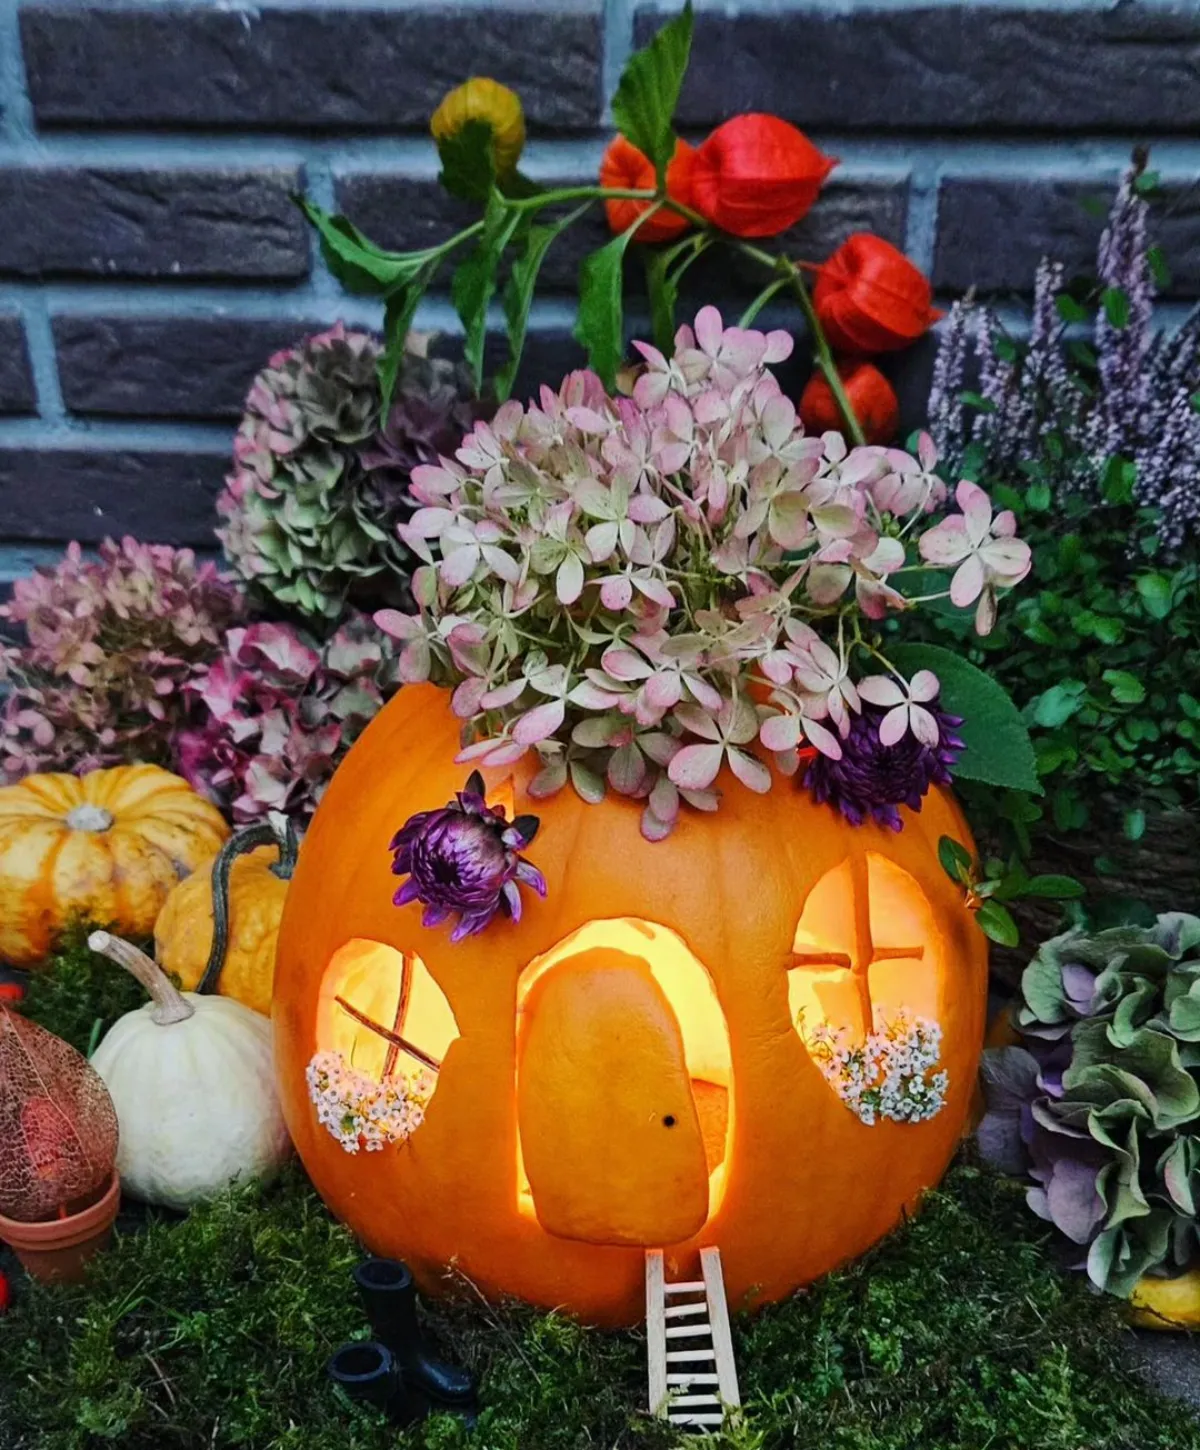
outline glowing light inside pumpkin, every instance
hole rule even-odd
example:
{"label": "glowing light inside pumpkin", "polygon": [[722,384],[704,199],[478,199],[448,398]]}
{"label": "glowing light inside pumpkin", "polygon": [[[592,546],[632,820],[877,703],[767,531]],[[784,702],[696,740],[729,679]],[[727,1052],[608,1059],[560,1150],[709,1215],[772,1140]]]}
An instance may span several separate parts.
{"label": "glowing light inside pumpkin", "polygon": [[856,1042],[901,1013],[938,1019],[944,947],[930,904],[914,879],[894,862],[872,852],[848,858],[821,878],[809,894],[793,940],[793,960],[789,975],[789,1003],[793,1019],[809,1030],[819,1024],[848,1029]]}
{"label": "glowing light inside pumpkin", "polygon": [[[532,1070],[528,1058],[527,1008],[539,985],[560,967],[568,971],[591,953],[602,951],[613,973],[634,974],[647,967],[677,1025],[686,1071],[686,1087],[694,1106],[703,1148],[703,1170],[707,1175],[707,1216],[718,1208],[725,1188],[725,1168],[733,1127],[733,1082],[729,1032],[711,978],[680,936],[667,928],[638,918],[591,921],[531,962],[522,974],[518,988],[518,1100],[523,1070]],[[538,1200],[526,1166],[519,1133],[517,1175],[519,1210],[529,1218],[538,1217]],[[621,1145],[605,1140],[580,1149],[583,1156],[603,1163],[606,1152],[620,1153]],[[614,1095],[614,1084],[597,1081],[587,1085],[600,1098]],[[662,1119],[669,1129],[677,1124]]]}
{"label": "glowing light inside pumpkin", "polygon": [[944,1103],[947,1074],[934,1072],[941,1044],[940,1013],[945,946],[929,902],[914,879],[890,859],[871,853],[852,856],[821,878],[809,895],[793,941],[793,964],[789,971],[789,1005],[797,1031],[833,1088],[864,1123],[872,1124],[880,1117],[913,1122],[935,1115]]}
{"label": "glowing light inside pumpkin", "polygon": [[423,1066],[436,1071],[452,1041],[459,1035],[456,1020],[446,998],[419,957],[371,940],[353,939],[335,953],[324,976],[318,1001],[316,1028],[318,1052],[338,1052],[349,1065],[377,1082],[399,1070],[409,1072]]}

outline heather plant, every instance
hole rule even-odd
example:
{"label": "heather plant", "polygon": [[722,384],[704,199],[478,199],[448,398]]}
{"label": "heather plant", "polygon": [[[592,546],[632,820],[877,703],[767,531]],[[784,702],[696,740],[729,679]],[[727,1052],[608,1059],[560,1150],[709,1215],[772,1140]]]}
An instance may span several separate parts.
{"label": "heather plant", "polygon": [[917,456],[876,446],[849,447],[838,432],[807,436],[768,366],[788,357],[790,335],[726,327],[711,306],[678,331],[672,355],[635,343],[645,365],[628,395],[610,396],[595,373],[576,373],[528,407],[506,402],[490,423],[479,422],[453,457],[412,471],[415,511],[399,534],[421,562],[413,574],[414,611],[380,610],[375,622],[399,641],[398,676],[448,685],[465,731],[460,760],[494,767],[535,756],[534,798],[570,785],[588,802],[611,790],[644,802],[642,832],[656,840],[670,832],[682,803],[713,811],[723,765],[751,791],[770,790],[773,773],[751,747],[756,741],[786,776],[798,773],[854,822],[872,816],[899,830],[899,804],[917,806],[931,783],[946,780],[966,741],[965,773],[1034,785],[1020,753],[1026,741],[1002,694],[948,650],[884,652],[883,621],[932,600],[970,613],[981,634],[995,623],[998,598],[1029,571],[1029,548],[1015,536],[1015,521],[972,482],[959,483],[952,512],[931,442],[922,438]]}
{"label": "heather plant", "polygon": [[1194,1264],[1200,1234],[1200,918],[1175,912],[1159,916],[1150,927],[1120,927],[1093,933],[1077,928],[1046,943],[1024,972],[1011,1015],[1021,1044],[986,1052],[983,1073],[988,1109],[978,1129],[981,1150],[996,1166],[1029,1178],[1028,1206],[1078,1248],[1079,1262],[1097,1287],[1126,1297],[1144,1274],[1174,1274]]}
{"label": "heather plant", "polygon": [[242,823],[263,819],[273,812],[283,812],[303,823],[310,817],[337,765],[395,684],[391,644],[365,618],[351,613],[328,640],[321,643],[289,623],[260,622],[228,631],[223,653],[188,687],[201,719],[178,734],[174,743],[179,770],[190,783]]}
{"label": "heather plant", "polygon": [[[1155,330],[1153,300],[1166,272],[1161,254],[1148,241],[1154,178],[1139,155],[1122,180],[1100,244],[1096,277],[1067,280],[1063,266],[1048,259],[1038,269],[1029,341],[1018,345],[989,310],[956,303],[943,331],[929,406],[930,429],[951,470],[985,483],[999,503],[1012,510],[1033,550],[1035,587],[1023,593],[992,634],[971,644],[973,655],[1013,692],[1032,731],[1047,805],[1011,798],[1003,808],[1023,849],[1053,833],[1059,843],[1087,827],[1102,838],[1137,841],[1162,812],[1200,804],[1200,442],[1200,313],[1169,335]],[[1108,844],[1085,852],[1102,873],[1125,872]],[[951,618],[930,616],[938,636],[962,642],[965,632]],[[1073,334],[1090,321],[1094,332],[1089,342]]]}
{"label": "heather plant", "polygon": [[7,689],[0,720],[0,762],[9,778],[45,770],[80,771],[137,760],[171,764],[171,738],[190,718],[195,705],[189,687],[221,652],[225,632],[243,615],[242,593],[209,562],[197,563],[190,550],[142,544],[128,538],[101,543],[97,560],[86,560],[77,542],[70,545],[58,566],[41,568],[14,584],[11,601],[0,608],[0,617],[13,627],[14,641],[0,646],[0,677]]}

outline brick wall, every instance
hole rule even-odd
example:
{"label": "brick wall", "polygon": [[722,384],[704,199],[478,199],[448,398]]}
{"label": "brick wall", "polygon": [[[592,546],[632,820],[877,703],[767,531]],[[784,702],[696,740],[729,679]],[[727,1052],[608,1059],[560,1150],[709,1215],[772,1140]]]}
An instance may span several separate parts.
{"label": "brick wall", "polygon": [[[210,545],[213,497],[224,470],[230,430],[250,376],[271,350],[336,317],[375,324],[375,306],[343,295],[322,268],[290,195],[302,187],[322,205],[342,207],[384,245],[419,245],[459,215],[435,185],[437,162],[423,127],[442,92],[469,73],[492,74],[521,90],[532,129],[525,167],[539,178],[593,177],[606,136],[605,104],[630,48],[660,24],[660,7],[637,0],[523,0],[437,5],[408,0],[259,0],[97,0],[0,0],[0,576],[19,572],[72,536],[91,542],[110,531]],[[1083,265],[1092,254],[1102,218],[1082,203],[1108,194],[1134,140],[1150,140],[1170,198],[1160,229],[1174,269],[1172,312],[1200,293],[1200,3],[1126,0],[762,0],[701,4],[681,122],[697,135],[736,110],[773,109],[800,125],[841,162],[816,211],[796,232],[795,254],[820,258],[848,232],[868,226],[904,246],[946,296],[972,285],[1002,295],[1025,288],[1044,249]],[[569,338],[575,265],[590,230],[548,261],[524,381],[560,372],[577,358]],[[691,298],[719,299],[752,284],[715,265],[691,279]],[[928,346],[906,360],[902,391],[916,417],[928,367]],[[418,320],[453,329],[453,309],[434,298]]]}

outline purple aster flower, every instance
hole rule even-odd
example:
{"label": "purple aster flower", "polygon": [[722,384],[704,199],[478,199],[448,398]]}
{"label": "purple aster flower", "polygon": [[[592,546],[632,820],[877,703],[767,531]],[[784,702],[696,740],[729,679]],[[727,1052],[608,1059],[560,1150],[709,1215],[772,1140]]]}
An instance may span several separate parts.
{"label": "purple aster flower", "polygon": [[424,906],[422,925],[435,927],[453,913],[459,914],[450,941],[456,942],[487,927],[499,909],[515,921],[521,918],[522,904],[518,883],[525,883],[544,897],[548,889],[542,873],[518,853],[533,840],[540,823],[536,816],[524,815],[507,822],[505,808],[486,805],[483,779],[479,772],[473,772],[463,790],[445,808],[413,814],[392,840],[389,848],[394,854],[392,874],[409,876],[392,898],[398,907],[418,899]]}
{"label": "purple aster flower", "polygon": [[902,804],[919,811],[924,796],[932,784],[950,784],[950,771],[964,745],[955,732],[963,720],[946,712],[935,701],[925,705],[938,723],[939,740],[936,746],[927,746],[909,732],[892,746],[881,744],[879,730],[887,710],[864,703],[861,713],[852,716],[849,735],[841,741],[842,758],[835,761],[820,753],[810,762],[804,782],[819,802],[831,804],[856,826],[870,817],[898,832],[903,824],[898,808]]}

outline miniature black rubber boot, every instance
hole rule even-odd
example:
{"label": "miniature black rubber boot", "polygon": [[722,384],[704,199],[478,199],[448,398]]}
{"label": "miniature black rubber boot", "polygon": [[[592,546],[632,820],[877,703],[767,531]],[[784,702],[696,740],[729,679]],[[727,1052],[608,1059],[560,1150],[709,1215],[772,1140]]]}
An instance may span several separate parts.
{"label": "miniature black rubber boot", "polygon": [[393,1352],[407,1388],[429,1397],[435,1406],[469,1413],[474,1408],[477,1394],[477,1380],[471,1372],[437,1357],[427,1348],[417,1317],[417,1298],[415,1284],[407,1266],[395,1260],[372,1258],[361,1262],[353,1271],[374,1335]]}
{"label": "miniature black rubber boot", "polygon": [[369,1404],[382,1411],[397,1425],[407,1425],[423,1415],[424,1407],[414,1396],[410,1396],[404,1383],[395,1356],[384,1343],[376,1341],[355,1341],[341,1345],[329,1359],[326,1367],[328,1378],[356,1402]]}

